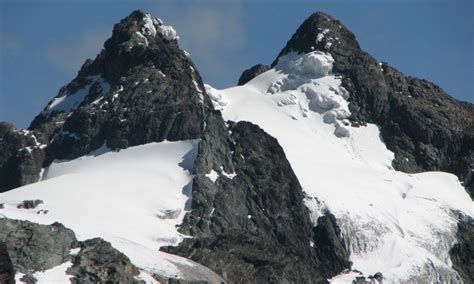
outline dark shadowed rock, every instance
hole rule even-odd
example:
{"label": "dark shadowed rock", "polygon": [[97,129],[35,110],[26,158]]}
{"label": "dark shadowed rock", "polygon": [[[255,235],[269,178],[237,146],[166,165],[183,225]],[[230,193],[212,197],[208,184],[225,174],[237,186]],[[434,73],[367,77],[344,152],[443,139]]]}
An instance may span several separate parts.
{"label": "dark shadowed rock", "polygon": [[241,75],[238,81],[238,85],[243,85],[259,75],[269,70],[270,68],[270,66],[261,64],[258,64],[244,71]]}
{"label": "dark shadowed rock", "polygon": [[0,283],[11,284],[15,283],[15,272],[6,246],[6,242],[0,241]]}
{"label": "dark shadowed rock", "polygon": [[470,217],[462,218],[458,224],[457,241],[454,245],[450,251],[451,259],[453,264],[453,268],[456,269],[465,283],[474,283],[474,219]]}
{"label": "dark shadowed rock", "polygon": [[34,284],[38,282],[38,278],[37,280],[32,274],[24,274],[20,279],[21,282],[28,284]]}
{"label": "dark shadowed rock", "polygon": [[44,157],[44,152],[43,147],[32,132],[16,128],[11,123],[1,122],[0,125],[0,192],[4,192],[13,188],[32,183],[38,181]]}
{"label": "dark shadowed rock", "polygon": [[139,270],[133,265],[128,257],[111,246],[111,244],[99,238],[95,238],[80,243],[81,250],[77,255],[73,257],[73,266],[66,271],[75,277],[71,279],[71,283],[144,283],[144,281],[135,280],[135,276],[139,275]]}
{"label": "dark shadowed rock", "polygon": [[325,257],[320,257],[321,262],[320,265],[323,270],[330,271],[342,271],[351,266],[351,262],[348,261],[349,257],[349,254],[345,247],[344,243],[341,236],[341,231],[338,225],[335,216],[328,212],[323,216],[319,217],[317,221],[317,226],[313,228],[313,233],[314,245],[317,255]]}
{"label": "dark shadowed rock", "polygon": [[24,273],[46,270],[66,262],[69,258],[69,250],[76,245],[76,240],[74,232],[58,223],[50,225],[42,225],[26,221],[4,219],[0,219],[0,241],[5,242],[9,254],[14,267],[16,271]]}
{"label": "dark shadowed rock", "polygon": [[[307,209],[303,201],[303,193],[298,181],[277,140],[267,134],[257,126],[247,122],[231,123],[227,130],[218,113],[208,120],[207,127],[201,142],[194,170],[192,211],[186,216],[181,229],[183,233],[192,235],[196,238],[187,239],[177,248],[167,247],[168,252],[180,254],[211,268],[232,283],[258,283],[287,282],[294,283],[323,281],[327,277],[339,273],[339,267],[323,268],[320,263],[326,256],[311,247],[312,235],[312,226]],[[215,170],[219,175],[215,183],[205,175]],[[346,259],[338,261],[347,264],[343,269],[348,267],[349,263]],[[327,231],[320,231],[322,235]],[[346,257],[346,253],[339,256]]]}
{"label": "dark shadowed rock", "polygon": [[37,207],[39,205],[45,203],[41,200],[26,200],[22,201],[18,206],[17,204],[17,208],[22,209],[33,209]]}

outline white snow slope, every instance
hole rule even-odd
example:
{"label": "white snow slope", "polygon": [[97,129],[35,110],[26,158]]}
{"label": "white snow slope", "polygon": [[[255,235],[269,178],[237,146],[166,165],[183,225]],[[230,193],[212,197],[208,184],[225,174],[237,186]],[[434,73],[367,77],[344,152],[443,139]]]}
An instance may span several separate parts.
{"label": "white snow slope", "polygon": [[[382,271],[386,283],[421,283],[458,281],[458,275],[452,268],[448,252],[454,243],[457,226],[454,210],[474,217],[474,204],[456,177],[451,174],[440,172],[429,172],[417,174],[408,174],[396,171],[390,166],[394,155],[382,143],[377,125],[354,128],[345,120],[350,114],[347,99],[349,94],[341,85],[341,79],[331,73],[333,59],[330,54],[315,51],[305,55],[291,53],[280,59],[277,66],[253,79],[245,85],[222,90],[218,90],[207,87],[214,104],[221,109],[226,120],[237,121],[252,121],[277,139],[283,148],[305,192],[310,196],[305,203],[311,211],[314,223],[326,208],[335,215],[341,227],[344,240],[350,251],[354,268],[368,275]],[[353,277],[335,277],[333,283],[350,283]]]}
{"label": "white snow slope", "polygon": [[[96,237],[100,237],[110,242],[116,248],[128,256],[135,265],[142,269],[141,278],[153,284],[150,274],[156,273],[163,276],[202,279],[214,280],[214,273],[189,260],[160,252],[159,247],[167,245],[176,245],[185,237],[178,233],[175,226],[181,223],[190,201],[192,174],[192,170],[197,150],[198,141],[181,141],[154,143],[133,147],[117,152],[113,152],[104,147],[88,155],[71,161],[55,162],[44,171],[42,181],[0,194],[0,203],[5,203],[5,208],[0,210],[0,214],[8,218],[26,220],[43,224],[50,224],[57,221],[74,231],[79,241]],[[34,274],[42,283],[68,283],[65,271],[72,264],[69,262],[52,269]],[[45,202],[35,209],[18,209],[17,205],[22,201],[40,199]],[[190,271],[182,267],[193,267],[197,275],[183,275],[182,271]]]}

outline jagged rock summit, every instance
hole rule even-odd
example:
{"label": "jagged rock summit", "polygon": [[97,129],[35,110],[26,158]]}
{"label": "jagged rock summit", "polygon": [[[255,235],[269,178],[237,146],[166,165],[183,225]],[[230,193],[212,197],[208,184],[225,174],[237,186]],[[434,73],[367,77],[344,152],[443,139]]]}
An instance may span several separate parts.
{"label": "jagged rock summit", "polygon": [[[238,87],[220,91],[204,84],[189,55],[179,47],[177,32],[159,19],[141,11],[135,11],[114,26],[113,33],[95,59],[86,61],[76,77],[36,116],[26,131],[5,122],[0,125],[0,193],[0,245],[0,259],[7,269],[0,270],[0,278],[12,282],[14,272],[25,281],[50,281],[59,274],[64,282],[189,283],[324,283],[328,282],[361,283],[439,281],[472,283],[474,206],[465,189],[472,194],[474,108],[471,104],[455,101],[432,83],[405,76],[385,63],[380,63],[360,49],[354,35],[339,21],[321,12],[311,15],[299,28],[270,66],[258,64],[242,73]],[[441,170],[456,174],[464,186],[452,175],[445,173],[406,174],[395,169],[410,173]],[[42,200],[32,207],[21,205],[30,200]]]}

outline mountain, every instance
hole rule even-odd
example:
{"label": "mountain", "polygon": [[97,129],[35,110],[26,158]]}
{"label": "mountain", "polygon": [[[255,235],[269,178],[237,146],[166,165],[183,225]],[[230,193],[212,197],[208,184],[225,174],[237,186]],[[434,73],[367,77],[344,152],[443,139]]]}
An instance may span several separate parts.
{"label": "mountain", "polygon": [[243,72],[236,87],[220,90],[205,84],[188,54],[179,48],[177,32],[159,19],[141,11],[135,11],[114,26],[112,35],[95,59],[86,61],[76,77],[35,117],[26,131],[7,123],[0,124],[0,236],[0,278],[3,282],[76,283],[100,282],[125,283],[375,283],[474,283],[474,205],[473,201],[474,129],[474,105],[452,99],[439,87],[427,81],[406,76],[361,50],[353,34],[339,21],[321,12],[311,15],[298,29],[270,66],[259,63]]}

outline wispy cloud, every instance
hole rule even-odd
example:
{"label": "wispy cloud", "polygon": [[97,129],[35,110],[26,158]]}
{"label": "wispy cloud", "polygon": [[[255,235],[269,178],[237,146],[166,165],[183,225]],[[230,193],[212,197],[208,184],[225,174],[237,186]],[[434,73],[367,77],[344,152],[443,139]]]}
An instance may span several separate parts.
{"label": "wispy cloud", "polygon": [[84,32],[72,40],[60,42],[59,41],[53,42],[44,50],[46,57],[53,65],[61,71],[73,74],[78,71],[86,59],[90,58],[94,59],[96,55],[100,52],[106,39],[110,37],[111,33],[111,28],[96,28],[96,29]]}
{"label": "wispy cloud", "polygon": [[209,75],[205,79],[212,82],[221,82],[232,73],[228,70],[231,65],[232,57],[234,53],[245,45],[247,39],[247,35],[243,24],[244,18],[243,6],[240,1],[205,1],[193,0],[195,1],[177,2],[167,2],[157,5],[155,10],[149,11],[156,16],[160,17],[165,20],[165,24],[170,24],[174,26],[180,36],[180,46],[190,52],[193,60],[197,63],[200,70]]}

